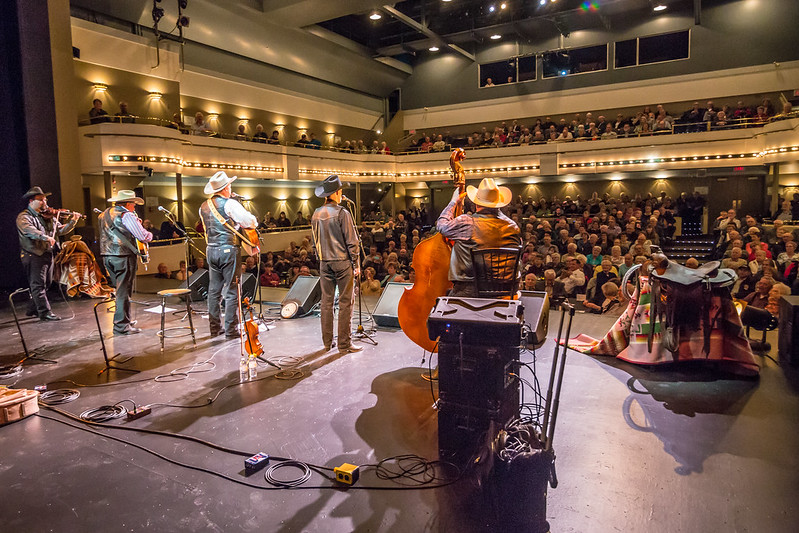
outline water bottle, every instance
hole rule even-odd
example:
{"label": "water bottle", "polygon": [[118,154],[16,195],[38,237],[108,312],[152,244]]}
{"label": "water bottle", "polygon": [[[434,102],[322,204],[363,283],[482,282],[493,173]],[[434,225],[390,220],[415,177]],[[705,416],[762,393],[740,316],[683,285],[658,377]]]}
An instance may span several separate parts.
{"label": "water bottle", "polygon": [[255,358],[253,357],[252,356],[249,360],[248,364],[249,368],[249,379],[252,380],[256,379],[257,375],[257,362]]}
{"label": "water bottle", "polygon": [[248,380],[248,359],[246,356],[241,358],[240,363],[240,382],[244,382]]}

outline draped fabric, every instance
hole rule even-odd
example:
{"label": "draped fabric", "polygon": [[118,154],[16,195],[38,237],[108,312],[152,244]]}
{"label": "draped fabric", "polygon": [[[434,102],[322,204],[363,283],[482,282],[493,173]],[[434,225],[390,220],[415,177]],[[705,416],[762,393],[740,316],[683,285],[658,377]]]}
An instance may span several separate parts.
{"label": "draped fabric", "polygon": [[675,354],[663,348],[661,340],[661,322],[655,322],[654,326],[652,350],[648,348],[650,325],[650,288],[647,277],[639,276],[639,285],[634,292],[626,309],[603,338],[598,340],[583,334],[569,340],[569,347],[586,354],[613,356],[633,364],[653,365],[694,360],[706,360],[721,362],[732,372],[744,375],[758,375],[759,369],[731,298],[717,295],[712,296],[710,315],[712,324],[709,354],[704,352],[704,336],[702,324],[697,330],[681,335],[679,347]]}
{"label": "draped fabric", "polygon": [[93,298],[105,298],[114,293],[113,289],[107,285],[107,281],[95,260],[94,256],[84,242],[77,240],[66,242],[59,254],[55,257],[55,262],[60,272],[59,277],[60,283],[64,285],[68,296],[74,297],[81,293],[85,294]]}

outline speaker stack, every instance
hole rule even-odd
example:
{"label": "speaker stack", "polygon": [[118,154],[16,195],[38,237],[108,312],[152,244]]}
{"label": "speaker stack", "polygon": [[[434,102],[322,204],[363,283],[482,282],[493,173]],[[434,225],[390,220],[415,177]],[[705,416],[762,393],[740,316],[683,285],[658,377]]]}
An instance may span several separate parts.
{"label": "speaker stack", "polygon": [[199,268],[189,276],[188,286],[191,291],[190,295],[193,302],[198,302],[207,299],[208,295],[209,279],[209,275],[208,270]]}
{"label": "speaker stack", "polygon": [[428,320],[428,332],[431,339],[438,339],[439,387],[438,421],[440,458],[463,466],[483,443],[494,439],[497,431],[518,414],[520,403],[519,381],[510,373],[517,373],[522,334],[523,308],[520,301],[471,298],[444,297],[439,299]]}

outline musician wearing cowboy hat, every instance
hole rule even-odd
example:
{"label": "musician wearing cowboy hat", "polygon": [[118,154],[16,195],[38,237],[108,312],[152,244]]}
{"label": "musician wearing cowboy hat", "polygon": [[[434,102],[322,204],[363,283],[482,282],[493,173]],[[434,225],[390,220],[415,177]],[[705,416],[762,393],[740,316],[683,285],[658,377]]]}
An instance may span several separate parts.
{"label": "musician wearing cowboy hat", "polygon": [[144,228],[135,212],[135,205],[144,205],[144,200],[136,196],[133,190],[120,190],[116,195],[108,199],[113,205],[99,215],[100,237],[100,252],[111,284],[115,289],[116,298],[113,330],[115,335],[127,335],[139,333],[142,329],[134,327],[131,318],[131,295],[137,268],[137,258],[139,254],[137,240],[144,243],[149,242],[153,239],[153,234]]}
{"label": "musician wearing cowboy hat", "polygon": [[339,291],[338,348],[340,353],[353,353],[362,350],[362,346],[351,343],[351,322],[354,279],[359,273],[357,268],[359,255],[358,237],[356,233],[353,218],[347,209],[340,205],[343,197],[342,184],[337,175],[330,175],[315,191],[316,196],[325,199],[324,205],[316,209],[312,216],[311,222],[313,238],[320,264],[320,282],[322,295],[321,306],[322,338],[325,349],[329,351],[333,345],[333,306],[336,287]]}
{"label": "musician wearing cowboy hat", "polygon": [[[210,178],[203,191],[211,197],[201,205],[199,213],[205,229],[209,275],[208,304],[210,333],[212,337],[225,333],[226,339],[239,338],[238,325],[238,298],[237,277],[240,259],[240,239],[233,231],[242,228],[255,229],[259,220],[250,213],[232,196],[231,184],[238,176],[228,177],[224,171],[218,171]],[[223,290],[225,306],[224,329],[221,320],[221,302]]]}
{"label": "musician wearing cowboy hat", "polygon": [[[452,296],[469,297],[477,297],[470,250],[482,248],[521,247],[520,228],[498,209],[508,204],[512,199],[512,192],[506,187],[497,185],[492,178],[484,178],[477,188],[468,186],[464,195],[459,194],[456,188],[451,201],[438,218],[436,226],[443,236],[454,241],[450,262],[448,277],[453,283]],[[462,204],[465,195],[477,208],[473,215],[463,214],[454,218],[456,207]]]}
{"label": "musician wearing cowboy hat", "polygon": [[53,249],[57,242],[56,235],[63,235],[72,231],[81,215],[73,212],[72,218],[64,225],[57,218],[47,219],[42,216],[42,211],[48,208],[46,198],[52,193],[44,193],[40,187],[34,185],[22,198],[27,201],[27,208],[18,215],[16,221],[20,246],[20,257],[30,289],[31,299],[26,316],[38,316],[41,321],[61,319],[51,311],[46,291],[52,281]]}

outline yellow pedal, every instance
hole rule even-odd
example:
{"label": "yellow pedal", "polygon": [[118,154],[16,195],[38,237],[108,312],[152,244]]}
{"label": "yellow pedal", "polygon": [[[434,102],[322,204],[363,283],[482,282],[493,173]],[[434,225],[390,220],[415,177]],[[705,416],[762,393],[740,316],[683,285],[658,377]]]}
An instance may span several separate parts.
{"label": "yellow pedal", "polygon": [[359,478],[359,467],[348,463],[341,464],[341,466],[334,468],[334,472],[336,481],[344,484],[351,485],[355,484]]}

